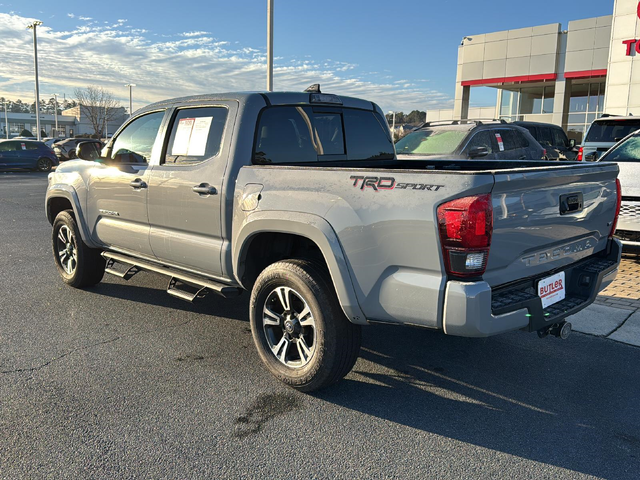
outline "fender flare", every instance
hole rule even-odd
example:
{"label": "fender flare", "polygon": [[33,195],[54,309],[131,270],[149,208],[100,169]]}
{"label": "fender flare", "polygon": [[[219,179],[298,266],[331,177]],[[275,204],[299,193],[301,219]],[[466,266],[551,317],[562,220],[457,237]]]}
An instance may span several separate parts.
{"label": "fender flare", "polygon": [[58,185],[53,185],[47,190],[46,201],[45,205],[47,218],[50,224],[53,224],[55,218],[52,218],[50,206],[52,200],[58,198],[63,198],[70,202],[75,216],[76,222],[80,231],[81,237],[83,242],[90,247],[95,248],[100,247],[92,241],[90,233],[85,221],[82,208],[76,191],[73,187],[63,184],[56,184]]}
{"label": "fender flare", "polygon": [[330,224],[323,218],[312,214],[293,212],[265,211],[251,214],[245,219],[238,232],[234,237],[233,248],[233,271],[239,284],[242,284],[241,279],[244,269],[242,265],[253,237],[261,233],[276,233],[293,234],[307,238],[316,244],[319,248],[329,269],[330,274],[341,308],[349,320],[354,324],[367,325],[367,320],[359,305],[345,256],[336,234]]}

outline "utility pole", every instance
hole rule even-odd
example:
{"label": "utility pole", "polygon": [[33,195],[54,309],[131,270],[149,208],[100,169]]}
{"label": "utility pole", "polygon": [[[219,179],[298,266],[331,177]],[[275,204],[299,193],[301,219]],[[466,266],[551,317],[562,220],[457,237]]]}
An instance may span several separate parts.
{"label": "utility pole", "polygon": [[60,94],[53,94],[54,98],[55,108],[55,135],[52,136],[57,137],[58,137],[59,134],[58,129],[58,114],[57,109],[58,111],[57,97]]}
{"label": "utility pole", "polygon": [[9,128],[7,110],[7,103],[5,99],[4,103],[5,123],[6,138],[9,139]]}
{"label": "utility pole", "polygon": [[267,91],[273,91],[273,37],[274,15],[274,0],[267,0],[267,14],[268,18],[267,27],[267,74]]}
{"label": "utility pole", "polygon": [[133,117],[132,116],[133,111],[132,102],[132,87],[136,87],[136,84],[127,84],[123,86],[130,88],[129,89],[129,97],[130,103],[129,118]]}
{"label": "utility pole", "polygon": [[36,35],[37,26],[42,25],[42,21],[34,21],[33,23],[28,25],[27,28],[33,30],[34,59],[35,73],[35,94],[36,116],[37,140],[40,141],[41,139],[41,133],[39,113],[39,91],[38,70],[37,47],[37,33]]}

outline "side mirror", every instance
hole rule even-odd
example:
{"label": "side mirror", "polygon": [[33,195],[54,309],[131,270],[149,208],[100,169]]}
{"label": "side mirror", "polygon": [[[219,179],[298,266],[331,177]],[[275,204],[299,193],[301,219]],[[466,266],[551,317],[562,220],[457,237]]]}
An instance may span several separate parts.
{"label": "side mirror", "polygon": [[576,144],[576,143],[575,139],[570,139],[569,142],[569,148],[575,148]]}
{"label": "side mirror", "polygon": [[100,158],[101,149],[99,149],[97,142],[80,142],[76,148],[76,157],[80,159],[90,161],[94,161]]}
{"label": "side mirror", "polygon": [[486,147],[476,147],[469,150],[468,155],[470,159],[473,159],[485,157],[489,154],[488,148]]}

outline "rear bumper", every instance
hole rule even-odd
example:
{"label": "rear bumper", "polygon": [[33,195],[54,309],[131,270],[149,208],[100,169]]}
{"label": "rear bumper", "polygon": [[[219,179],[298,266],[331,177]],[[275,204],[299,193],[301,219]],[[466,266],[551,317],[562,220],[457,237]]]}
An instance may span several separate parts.
{"label": "rear bumper", "polygon": [[541,301],[537,294],[537,283],[541,279],[557,272],[551,271],[540,277],[530,278],[508,286],[493,289],[485,282],[470,282],[450,281],[446,284],[443,323],[443,330],[449,335],[468,337],[486,337],[521,329],[536,331],[555,324],[587,307],[594,301],[598,293],[615,280],[621,256],[622,246],[619,240],[615,239],[610,242],[606,252],[593,256],[562,269],[565,273],[567,293],[565,299],[543,310]]}

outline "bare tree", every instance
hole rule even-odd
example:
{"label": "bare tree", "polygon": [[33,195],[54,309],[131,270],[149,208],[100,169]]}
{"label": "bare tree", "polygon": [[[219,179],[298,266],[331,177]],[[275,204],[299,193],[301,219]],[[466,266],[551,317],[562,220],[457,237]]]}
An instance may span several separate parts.
{"label": "bare tree", "polygon": [[80,116],[86,116],[93,128],[95,134],[102,134],[106,123],[112,120],[121,114],[120,110],[120,104],[114,98],[112,93],[100,87],[89,85],[86,89],[76,88],[74,92],[80,111]]}

